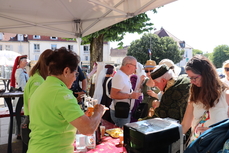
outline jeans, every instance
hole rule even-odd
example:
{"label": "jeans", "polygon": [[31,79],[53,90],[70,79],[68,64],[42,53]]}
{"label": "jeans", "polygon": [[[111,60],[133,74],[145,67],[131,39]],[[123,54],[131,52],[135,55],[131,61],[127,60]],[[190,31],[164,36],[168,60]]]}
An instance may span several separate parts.
{"label": "jeans", "polygon": [[111,118],[115,124],[116,125],[120,127],[123,127],[124,124],[129,123],[130,123],[131,113],[129,113],[128,118],[116,118],[115,115],[115,110],[110,109],[110,112]]}

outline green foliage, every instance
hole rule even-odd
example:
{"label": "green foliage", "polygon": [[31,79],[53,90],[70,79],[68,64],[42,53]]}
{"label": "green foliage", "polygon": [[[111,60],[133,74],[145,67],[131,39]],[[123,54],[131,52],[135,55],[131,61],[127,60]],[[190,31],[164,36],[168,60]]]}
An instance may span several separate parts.
{"label": "green foliage", "polygon": [[229,46],[227,45],[220,45],[215,48],[214,49],[212,57],[212,60],[214,64],[216,67],[217,68],[218,68],[222,67],[222,63],[227,60],[229,59]]}
{"label": "green foliage", "polygon": [[213,63],[213,59],[212,61],[213,57],[213,53],[204,53],[206,54],[202,54],[206,57]]}
{"label": "green foliage", "polygon": [[140,63],[145,64],[147,60],[149,60],[150,59],[148,51],[150,48],[151,45],[151,59],[156,61],[157,64],[163,59],[167,58],[170,59],[176,63],[180,61],[184,52],[183,49],[181,52],[178,48],[177,44],[172,38],[168,37],[163,37],[161,38],[154,34],[144,34],[140,39],[133,41],[128,49],[128,51],[127,55],[132,56],[134,56]]}
{"label": "green foliage", "polygon": [[[104,35],[104,41],[119,41],[123,40],[125,33],[135,33],[135,32],[139,34],[145,32],[147,32],[153,29],[152,26],[154,24],[150,23],[149,24],[150,19],[145,12],[136,16],[123,21],[111,26],[101,30],[89,35],[82,38],[82,44],[86,44],[91,43],[92,39],[97,37],[102,34]],[[121,47],[123,43],[121,41],[120,45]]]}
{"label": "green foliage", "polygon": [[202,51],[198,49],[193,49],[192,52],[193,52],[193,56],[197,55],[195,54],[199,54],[203,55],[203,51]]}

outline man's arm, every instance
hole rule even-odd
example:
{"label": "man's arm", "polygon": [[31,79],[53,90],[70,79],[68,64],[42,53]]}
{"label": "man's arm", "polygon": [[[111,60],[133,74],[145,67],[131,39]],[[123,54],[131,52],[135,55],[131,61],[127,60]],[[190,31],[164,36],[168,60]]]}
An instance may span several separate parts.
{"label": "man's arm", "polygon": [[83,81],[82,79],[82,90],[86,91],[87,89],[87,80],[86,77]]}
{"label": "man's arm", "polygon": [[120,89],[112,88],[111,89],[111,94],[110,95],[112,99],[138,99],[141,94],[142,93],[136,92],[128,93],[124,93],[120,92],[121,90]]}

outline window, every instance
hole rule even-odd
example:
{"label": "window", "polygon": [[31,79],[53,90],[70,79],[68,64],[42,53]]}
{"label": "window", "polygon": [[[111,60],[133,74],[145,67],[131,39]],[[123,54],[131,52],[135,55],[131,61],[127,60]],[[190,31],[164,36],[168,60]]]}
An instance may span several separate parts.
{"label": "window", "polygon": [[68,45],[68,49],[72,51],[73,51],[73,45]]}
{"label": "window", "polygon": [[85,61],[89,61],[89,60],[88,56],[85,56]]}
{"label": "window", "polygon": [[33,39],[40,39],[40,35],[33,35]]}
{"label": "window", "polygon": [[51,40],[57,40],[59,38],[57,37],[50,37]]}
{"label": "window", "polygon": [[17,39],[18,37],[18,41],[24,41],[24,39],[23,34],[18,34]]}
{"label": "window", "polygon": [[0,50],[2,50],[2,45],[0,45]]}
{"label": "window", "polygon": [[53,50],[57,49],[57,44],[51,44],[51,49]]}
{"label": "window", "polygon": [[6,45],[5,48],[5,50],[10,51],[12,50],[11,45]]}
{"label": "window", "polygon": [[34,44],[34,52],[40,52],[40,44]]}
{"label": "window", "polygon": [[84,46],[84,52],[88,52],[89,50],[89,46]]}

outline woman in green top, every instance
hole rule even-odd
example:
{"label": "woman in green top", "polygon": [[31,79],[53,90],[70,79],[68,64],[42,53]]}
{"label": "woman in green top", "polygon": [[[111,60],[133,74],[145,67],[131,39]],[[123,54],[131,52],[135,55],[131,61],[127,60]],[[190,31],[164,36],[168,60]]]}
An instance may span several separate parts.
{"label": "woman in green top", "polygon": [[24,151],[27,151],[27,147],[29,139],[29,135],[30,131],[28,128],[29,124],[27,121],[29,121],[29,104],[30,98],[31,96],[34,92],[44,81],[48,75],[48,68],[45,63],[46,63],[46,58],[53,52],[51,49],[47,49],[40,55],[39,59],[30,71],[29,76],[30,76],[28,81],[26,84],[24,91],[23,98],[24,108],[24,112],[25,118],[21,125],[22,142],[27,145],[23,145],[25,146],[23,147]]}
{"label": "woman in green top", "polygon": [[37,87],[41,85],[44,81],[48,75],[48,67],[46,65],[46,59],[53,51],[51,49],[47,49],[40,55],[39,59],[36,63],[32,68],[29,73],[29,77],[30,75],[28,82],[27,82],[25,87],[23,96],[24,106],[24,115],[29,115],[29,100],[34,91],[38,88]]}
{"label": "woman in green top", "polygon": [[79,56],[75,52],[67,50],[67,49],[63,47],[55,50],[47,59],[46,63],[49,68],[49,75],[46,79],[36,90],[33,94],[30,99],[30,123],[29,128],[31,129],[29,145],[27,153],[73,153],[73,144],[76,132],[76,128],[81,134],[88,135],[92,135],[97,128],[101,120],[101,118],[105,110],[104,106],[100,104],[94,105],[94,114],[90,117],[86,116],[78,104],[77,100],[74,96],[71,90],[69,89],[75,80],[78,73]]}

